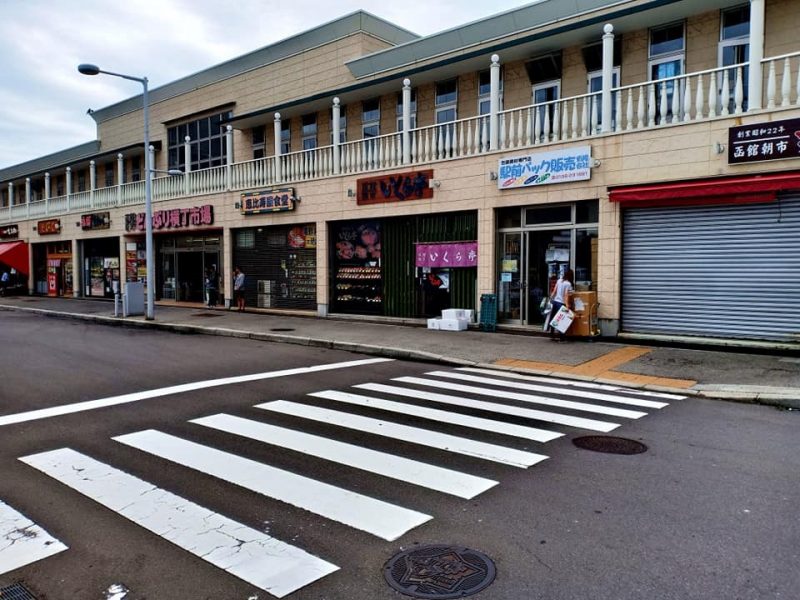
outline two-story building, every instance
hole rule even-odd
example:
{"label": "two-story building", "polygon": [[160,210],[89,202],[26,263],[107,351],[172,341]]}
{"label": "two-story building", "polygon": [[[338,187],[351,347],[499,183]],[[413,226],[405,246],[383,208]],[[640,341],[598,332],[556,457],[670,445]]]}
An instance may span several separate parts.
{"label": "two-story building", "polygon": [[449,306],[477,308],[482,293],[496,294],[499,322],[541,331],[540,302],[567,267],[575,271],[577,290],[597,292],[600,328],[605,335],[738,339],[793,343],[800,336],[800,120],[800,3],[796,0],[580,0],[576,2],[545,0],[423,38],[367,13],[357,12],[149,92],[149,149],[143,147],[143,99],[140,95],[93,112],[98,140],[0,170],[0,262],[27,279],[31,293],[86,297],[111,296],[119,283],[146,279],[145,190],[148,157],[152,166],[153,290],[160,301],[203,302],[203,273],[214,267],[221,275],[226,302],[232,297],[231,275],[236,265],[245,272],[247,306],[264,309],[407,318],[430,316]]}

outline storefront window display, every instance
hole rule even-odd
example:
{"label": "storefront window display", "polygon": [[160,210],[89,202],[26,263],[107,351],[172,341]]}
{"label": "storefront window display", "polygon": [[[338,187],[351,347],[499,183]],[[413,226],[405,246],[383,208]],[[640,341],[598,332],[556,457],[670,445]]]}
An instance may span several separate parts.
{"label": "storefront window display", "polygon": [[317,309],[316,292],[316,227],[313,223],[281,226],[242,229],[234,232],[234,244],[233,263],[245,273],[245,300],[247,305],[262,308],[313,310]]}
{"label": "storefront window display", "polygon": [[339,312],[366,314],[382,314],[383,307],[381,222],[374,220],[337,223],[333,225],[332,241],[333,245],[333,310]]}
{"label": "storefront window display", "polygon": [[71,296],[73,292],[73,270],[71,242],[66,241],[43,244],[34,244],[33,248],[35,287],[37,293],[52,296]]}
{"label": "storefront window display", "polygon": [[82,242],[83,252],[83,294],[88,297],[100,297],[113,298],[115,293],[120,292],[120,269],[119,242],[117,238],[103,238],[101,239],[86,240]]}

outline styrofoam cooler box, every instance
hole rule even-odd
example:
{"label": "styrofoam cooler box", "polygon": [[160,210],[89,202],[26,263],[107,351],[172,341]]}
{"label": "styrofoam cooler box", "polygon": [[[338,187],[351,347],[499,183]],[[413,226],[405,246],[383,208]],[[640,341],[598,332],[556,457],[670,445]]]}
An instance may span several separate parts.
{"label": "styrofoam cooler box", "polygon": [[472,322],[474,318],[474,310],[470,309],[446,309],[442,311],[442,318],[447,319],[464,319],[468,321],[468,322]]}
{"label": "styrofoam cooler box", "polygon": [[440,330],[456,331],[460,331],[467,330],[469,323],[467,319],[457,319],[441,318],[438,324]]}
{"label": "styrofoam cooler box", "polygon": [[442,319],[436,318],[431,318],[427,319],[427,328],[430,329],[436,330],[440,329],[439,324],[441,320]]}

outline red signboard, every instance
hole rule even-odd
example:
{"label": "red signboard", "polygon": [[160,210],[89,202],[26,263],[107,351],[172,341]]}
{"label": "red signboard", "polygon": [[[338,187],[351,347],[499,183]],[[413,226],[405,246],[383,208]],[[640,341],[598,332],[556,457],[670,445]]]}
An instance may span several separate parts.
{"label": "red signboard", "polygon": [[51,220],[39,221],[37,224],[37,231],[39,235],[43,235],[56,234],[60,233],[61,227],[60,219],[49,219]]}
{"label": "red signboard", "polygon": [[433,176],[433,170],[418,171],[361,179],[357,179],[357,205],[365,205],[423,199],[429,199],[433,197],[433,189],[429,186]]}

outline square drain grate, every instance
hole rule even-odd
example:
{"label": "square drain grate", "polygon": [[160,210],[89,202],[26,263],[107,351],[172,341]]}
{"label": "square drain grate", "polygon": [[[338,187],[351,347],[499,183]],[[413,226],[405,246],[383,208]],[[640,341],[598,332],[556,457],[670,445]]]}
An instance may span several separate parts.
{"label": "square drain grate", "polygon": [[17,583],[10,586],[0,588],[0,600],[37,600],[35,596],[26,588],[21,584]]}

